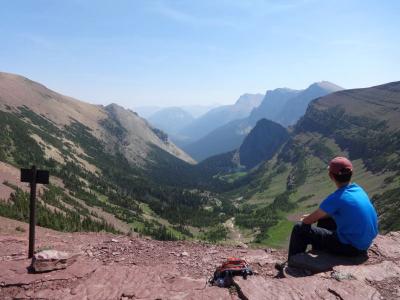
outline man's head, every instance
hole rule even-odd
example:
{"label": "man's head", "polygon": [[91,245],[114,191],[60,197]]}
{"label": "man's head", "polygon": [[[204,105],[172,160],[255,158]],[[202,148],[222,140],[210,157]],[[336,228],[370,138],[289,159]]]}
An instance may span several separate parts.
{"label": "man's head", "polygon": [[344,157],[336,157],[330,161],[328,169],[329,169],[329,174],[331,178],[340,184],[346,183],[350,182],[352,175],[353,171],[353,167],[351,161]]}

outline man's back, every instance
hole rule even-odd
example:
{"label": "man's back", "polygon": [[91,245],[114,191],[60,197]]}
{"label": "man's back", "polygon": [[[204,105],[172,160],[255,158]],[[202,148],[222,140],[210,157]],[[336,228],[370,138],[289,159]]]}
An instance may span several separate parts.
{"label": "man's back", "polygon": [[330,195],[321,203],[320,208],[334,218],[337,225],[337,234],[341,242],[345,244],[350,244],[361,250],[366,250],[378,233],[377,218],[376,212],[366,193],[361,187],[354,183],[353,183],[338,189]]}

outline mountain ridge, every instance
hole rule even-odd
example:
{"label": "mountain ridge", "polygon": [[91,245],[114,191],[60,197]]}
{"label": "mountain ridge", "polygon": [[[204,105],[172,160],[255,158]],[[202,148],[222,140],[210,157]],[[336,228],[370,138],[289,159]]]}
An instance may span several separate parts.
{"label": "mountain ridge", "polygon": [[278,122],[286,126],[290,125],[294,125],[306,111],[307,107],[311,100],[318,98],[337,91],[343,90],[343,88],[336,85],[330,82],[326,81],[322,81],[311,84],[308,88],[304,90],[286,103],[279,114]]}
{"label": "mountain ridge", "polygon": [[160,110],[153,114],[146,120],[150,123],[155,127],[160,129],[166,132],[170,135],[176,134],[182,129],[188,125],[196,119],[189,113],[183,109],[179,107],[169,107]]}
{"label": "mountain ridge", "polygon": [[[249,115],[245,118],[234,120],[213,130],[205,136],[194,142],[184,146],[185,151],[192,155],[196,160],[200,161],[208,157],[233,150],[239,147],[247,135],[260,119],[268,119],[285,126],[289,125],[283,118],[283,114],[288,114],[291,121],[294,118],[300,118],[299,112],[306,111],[306,108],[310,101],[321,96],[331,93],[334,89],[342,89],[334,84],[326,81],[314,83],[304,90],[294,90],[287,88],[279,88],[271,91],[267,91],[260,105],[252,109]],[[292,102],[300,102],[294,105],[298,107],[296,112],[286,112],[287,110],[291,111],[293,106]]]}
{"label": "mountain ridge", "polygon": [[[191,124],[179,132],[180,135],[185,136],[190,140],[196,140],[204,136],[210,132],[214,129],[227,123],[235,119],[246,117],[251,111],[254,107],[259,105],[262,99],[263,95],[259,94],[243,94],[234,104],[230,105],[226,105],[222,106],[212,109],[197,119]],[[187,148],[183,147],[184,151]]]}
{"label": "mountain ridge", "polygon": [[[28,108],[39,115],[43,116],[55,123],[61,129],[65,126],[69,126],[76,121],[90,128],[92,133],[98,138],[104,141],[108,139],[112,140],[112,135],[108,134],[106,130],[102,125],[108,117],[108,112],[106,108],[100,105],[94,105],[66,96],[57,93],[40,84],[21,76],[7,73],[0,73],[0,105],[3,110],[10,110],[17,111],[19,106]],[[175,156],[189,162],[195,162],[186,154],[177,148],[173,143],[160,140],[151,129],[145,120],[115,104],[110,104],[108,109],[115,110],[118,114],[122,114],[128,119],[131,124],[136,124],[135,129],[128,132],[131,136],[139,134],[135,141],[142,140],[140,149],[126,145],[129,149],[131,162],[137,162],[136,158],[143,161],[149,149],[144,141],[147,139],[150,143],[155,145]]]}

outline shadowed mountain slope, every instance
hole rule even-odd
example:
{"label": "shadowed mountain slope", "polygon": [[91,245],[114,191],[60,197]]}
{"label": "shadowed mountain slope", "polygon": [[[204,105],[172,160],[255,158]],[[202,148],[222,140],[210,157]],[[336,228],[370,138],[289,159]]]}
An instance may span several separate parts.
{"label": "shadowed mountain slope", "polygon": [[277,151],[289,138],[289,132],[282,126],[272,121],[261,119],[247,136],[238,151],[240,161],[240,165],[242,165],[249,169],[250,169],[262,162],[271,159]]}
{"label": "shadowed mountain slope", "polygon": [[194,167],[195,169],[203,173],[213,175],[223,176],[233,172],[249,170],[270,159],[276,154],[289,138],[289,134],[286,128],[272,121],[270,121],[262,118],[250,132],[240,147],[232,151],[212,156],[202,161]]}

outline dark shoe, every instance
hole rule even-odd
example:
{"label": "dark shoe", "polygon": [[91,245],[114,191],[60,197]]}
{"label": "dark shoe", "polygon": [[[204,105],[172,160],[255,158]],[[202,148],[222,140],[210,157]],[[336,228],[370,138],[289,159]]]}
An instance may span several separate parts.
{"label": "dark shoe", "polygon": [[285,267],[289,266],[288,265],[288,262],[286,261],[282,262],[279,262],[275,263],[275,269],[279,271],[283,271]]}
{"label": "dark shoe", "polygon": [[275,263],[275,268],[278,272],[278,275],[277,273],[276,278],[284,278],[286,277],[285,272],[285,270],[287,267],[288,266],[287,261],[283,261],[285,262],[279,262]]}

